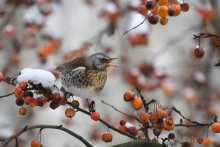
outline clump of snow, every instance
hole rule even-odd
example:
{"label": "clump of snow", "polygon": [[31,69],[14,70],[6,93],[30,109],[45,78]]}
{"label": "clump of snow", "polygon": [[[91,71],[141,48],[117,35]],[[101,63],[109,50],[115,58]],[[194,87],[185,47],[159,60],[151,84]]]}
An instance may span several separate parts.
{"label": "clump of snow", "polygon": [[42,24],[44,20],[43,16],[40,11],[38,7],[37,6],[33,6],[28,8],[27,9],[24,14],[24,18],[23,18],[26,23],[35,23],[39,25],[40,25]]}
{"label": "clump of snow", "polygon": [[[127,29],[130,29],[136,26],[142,22],[143,22],[143,21],[145,18],[143,15],[139,14],[136,12],[132,12],[130,16],[129,24]],[[145,22],[133,30],[132,29],[129,33],[130,35],[138,33],[144,34],[148,34],[149,30],[149,27],[147,21],[145,21]]]}
{"label": "clump of snow", "polygon": [[126,122],[125,125],[126,128],[130,128],[135,126],[131,123],[129,122]]}
{"label": "clump of snow", "polygon": [[18,83],[23,82],[28,82],[30,81],[34,83],[32,84],[40,84],[44,87],[48,87],[52,88],[55,83],[56,78],[55,77],[51,72],[44,70],[40,69],[24,68],[25,69],[21,70],[21,74],[19,75],[17,79]]}

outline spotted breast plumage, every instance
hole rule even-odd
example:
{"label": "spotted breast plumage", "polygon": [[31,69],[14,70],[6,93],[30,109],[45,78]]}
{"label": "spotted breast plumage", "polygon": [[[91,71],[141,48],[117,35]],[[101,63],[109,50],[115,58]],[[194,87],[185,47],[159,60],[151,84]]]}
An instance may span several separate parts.
{"label": "spotted breast plumage", "polygon": [[61,81],[62,85],[65,90],[66,91],[74,95],[84,98],[91,98],[101,92],[105,85],[107,78],[107,68],[110,66],[116,66],[111,62],[116,59],[118,58],[112,58],[108,56],[103,53],[97,53],[90,56],[84,57],[79,57],[72,60],[57,67],[56,69],[62,73],[61,77]]}

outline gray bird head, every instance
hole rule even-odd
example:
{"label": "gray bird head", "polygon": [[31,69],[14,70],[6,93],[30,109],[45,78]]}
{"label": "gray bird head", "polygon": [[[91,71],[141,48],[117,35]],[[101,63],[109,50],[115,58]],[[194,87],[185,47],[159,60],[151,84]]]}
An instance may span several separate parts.
{"label": "gray bird head", "polygon": [[108,68],[106,67],[113,66],[118,66],[116,65],[115,65],[111,62],[114,60],[118,58],[112,58],[108,56],[103,53],[96,53],[92,55],[87,57],[85,60],[85,63],[91,68],[93,68],[97,70],[105,70]]}

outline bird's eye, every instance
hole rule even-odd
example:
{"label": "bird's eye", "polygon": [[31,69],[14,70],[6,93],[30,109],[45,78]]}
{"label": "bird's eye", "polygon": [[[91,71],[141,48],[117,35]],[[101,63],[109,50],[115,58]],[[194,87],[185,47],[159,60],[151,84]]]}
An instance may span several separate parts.
{"label": "bird's eye", "polygon": [[106,59],[102,58],[100,58],[100,61],[103,63],[107,62],[106,61]]}

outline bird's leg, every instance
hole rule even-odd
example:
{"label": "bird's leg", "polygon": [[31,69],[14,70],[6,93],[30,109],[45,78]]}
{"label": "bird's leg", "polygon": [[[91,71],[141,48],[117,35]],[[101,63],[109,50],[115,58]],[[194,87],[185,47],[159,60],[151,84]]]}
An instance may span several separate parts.
{"label": "bird's leg", "polygon": [[73,94],[69,92],[67,92],[62,86],[61,89],[60,89],[66,98],[68,98],[72,96],[73,96]]}
{"label": "bird's leg", "polygon": [[86,99],[89,105],[88,104],[89,110],[89,112],[94,112],[96,110],[95,107],[95,101],[91,101],[91,104],[88,99]]}

